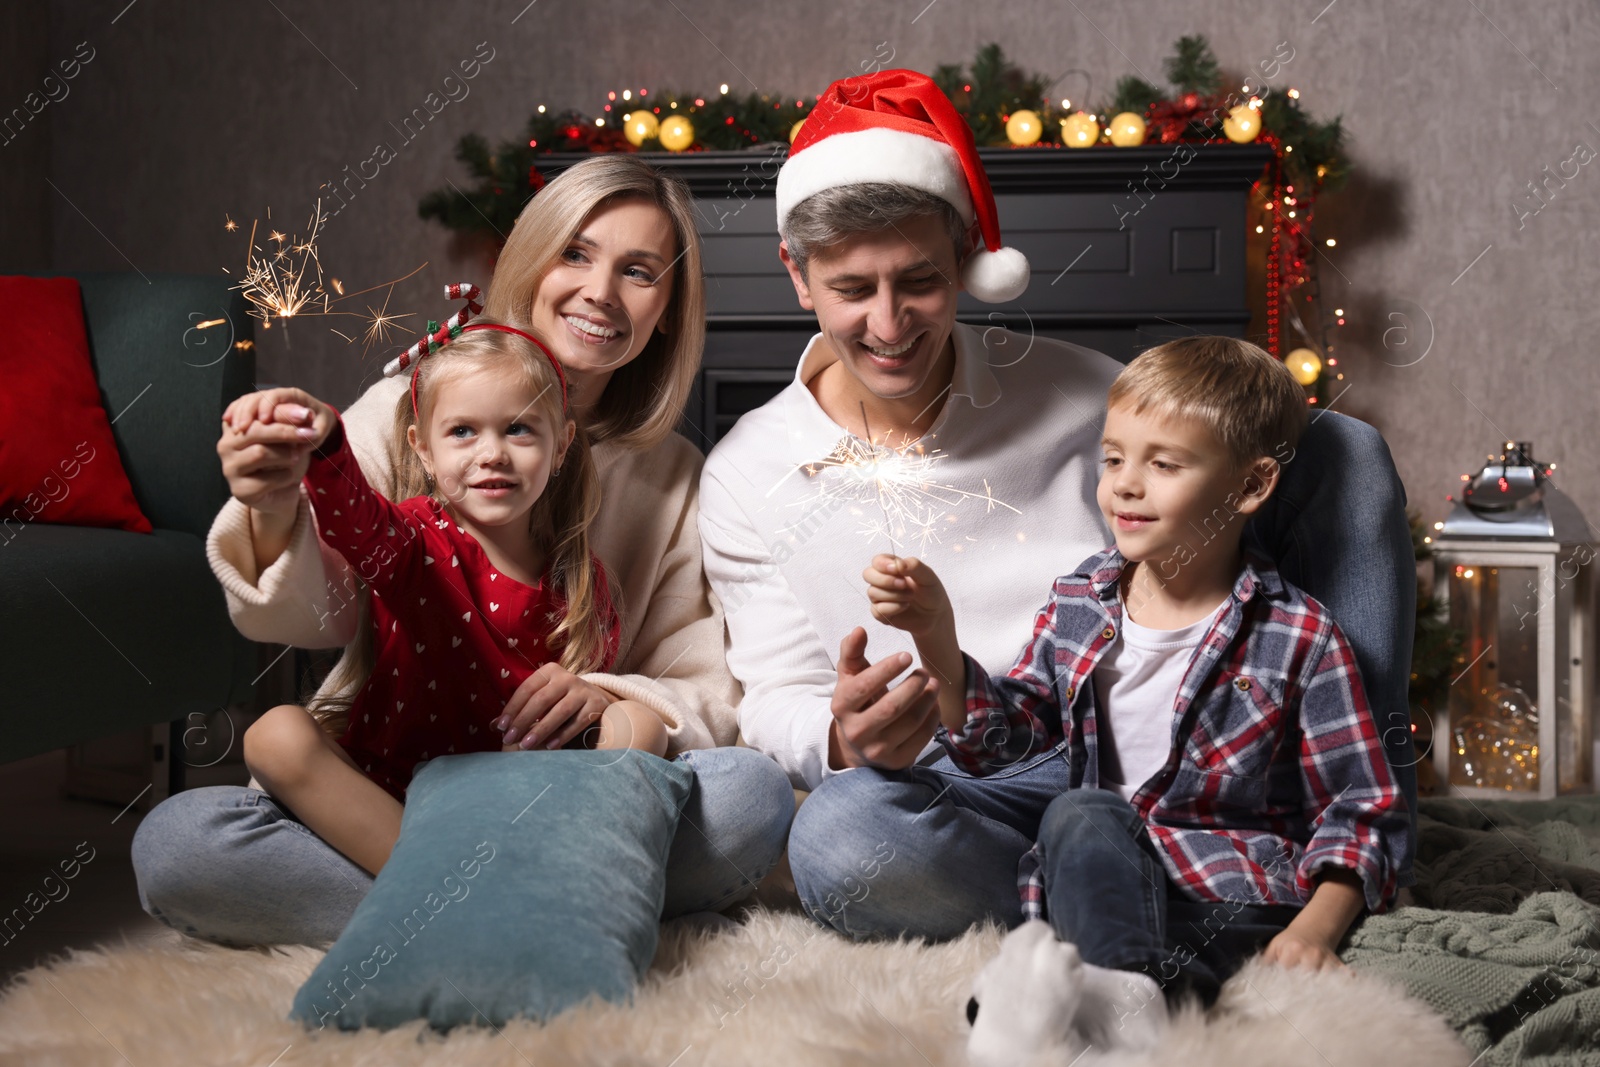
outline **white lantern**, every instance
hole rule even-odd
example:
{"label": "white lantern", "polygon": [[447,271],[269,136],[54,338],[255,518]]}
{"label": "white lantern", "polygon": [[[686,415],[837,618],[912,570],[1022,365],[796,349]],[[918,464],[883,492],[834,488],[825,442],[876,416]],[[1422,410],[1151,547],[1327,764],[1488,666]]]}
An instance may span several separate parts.
{"label": "white lantern", "polygon": [[1530,442],[1506,442],[1504,452],[1467,481],[1434,539],[1434,592],[1465,639],[1441,718],[1433,727],[1433,757],[1442,792],[1453,795],[1544,798],[1592,790],[1595,629],[1593,579],[1595,548],[1581,512],[1548,478],[1554,467],[1534,462]]}

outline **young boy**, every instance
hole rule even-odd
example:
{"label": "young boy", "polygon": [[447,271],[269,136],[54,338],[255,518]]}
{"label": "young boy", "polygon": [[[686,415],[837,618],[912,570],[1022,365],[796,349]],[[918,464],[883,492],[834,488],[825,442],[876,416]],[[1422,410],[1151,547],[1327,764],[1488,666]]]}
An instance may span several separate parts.
{"label": "young boy", "polygon": [[1391,900],[1407,824],[1350,648],[1322,605],[1282,580],[1269,561],[1241,553],[1241,527],[1269,498],[1307,420],[1304,393],[1281,363],[1254,345],[1223,337],[1191,337],[1150,349],[1125,368],[1110,389],[1097,500],[1117,543],[1058,580],[1036,619],[1033,638],[1006,675],[993,678],[959,648],[950,601],[933,571],[918,560],[879,555],[865,573],[876,618],[913,634],[923,665],[941,679],[939,737],[959,767],[981,777],[1058,744],[1068,752],[1071,785],[1049,807],[1019,876],[1026,916],[1047,915],[1059,938],[1075,944],[1085,963],[1117,971],[1121,989],[1215,1000],[1221,983],[1264,943],[1268,960],[1317,968],[1338,965],[1335,948],[1362,909],[1381,910]]}

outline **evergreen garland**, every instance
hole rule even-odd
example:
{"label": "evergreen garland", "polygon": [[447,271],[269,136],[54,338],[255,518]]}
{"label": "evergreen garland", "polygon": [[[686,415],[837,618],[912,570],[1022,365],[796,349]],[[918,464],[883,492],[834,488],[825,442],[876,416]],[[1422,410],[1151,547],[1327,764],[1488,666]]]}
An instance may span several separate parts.
{"label": "evergreen garland", "polygon": [[1113,95],[1103,108],[1105,115],[1112,116],[1125,112],[1144,115],[1151,106],[1164,99],[1165,93],[1154,85],[1135,75],[1126,75],[1118,80]]}
{"label": "evergreen garland", "polygon": [[1164,71],[1169,82],[1175,86],[1180,94],[1197,93],[1206,96],[1214,95],[1223,83],[1220,67],[1205,37],[1200,35],[1183,36],[1176,42],[1174,54],[1164,61]]}
{"label": "evergreen garland", "polygon": [[[972,127],[978,145],[1006,144],[1005,121],[1015,111],[1026,109],[1048,115],[1050,110],[1045,95],[1051,80],[1037,73],[1029,74],[1008,60],[997,42],[981,47],[967,72],[958,64],[939,65],[931,77]],[[1044,123],[1046,142],[1059,144],[1059,137],[1051,134],[1060,127],[1047,119]]]}

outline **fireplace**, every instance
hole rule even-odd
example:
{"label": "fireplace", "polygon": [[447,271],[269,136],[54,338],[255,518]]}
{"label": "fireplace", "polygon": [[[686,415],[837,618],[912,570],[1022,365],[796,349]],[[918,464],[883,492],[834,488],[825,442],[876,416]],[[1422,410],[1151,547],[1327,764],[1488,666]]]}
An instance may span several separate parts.
{"label": "fireplace", "polygon": [[[1036,332],[1096,349],[1124,362],[1154,343],[1197,332],[1242,336],[1250,321],[1246,282],[1246,218],[1249,190],[1273,155],[1264,145],[1179,144],[1126,148],[979,150],[995,193],[1004,241],[1028,255],[1033,277],[1025,294],[1011,305],[985,305],[963,294],[958,306],[960,321]],[[706,356],[685,416],[684,433],[707,450],[747,411],[764,403],[791,381],[799,355],[816,328],[815,316],[801,309],[777,254],[775,178],[784,157],[783,145],[768,151],[650,154],[650,161],[684,179],[696,197],[704,248],[708,306]],[[584,157],[553,154],[540,161],[541,170],[551,175]]]}

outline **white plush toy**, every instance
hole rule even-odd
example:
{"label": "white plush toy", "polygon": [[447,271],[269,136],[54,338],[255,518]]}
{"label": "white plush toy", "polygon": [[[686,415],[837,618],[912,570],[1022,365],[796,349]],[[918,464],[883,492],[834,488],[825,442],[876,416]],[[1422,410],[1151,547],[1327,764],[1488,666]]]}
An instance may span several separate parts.
{"label": "white plush toy", "polygon": [[967,1012],[972,1027],[968,1042],[968,1058],[973,1067],[1017,1067],[1024,1064],[1071,1063],[1089,1049],[1144,1051],[1155,1047],[1167,1025],[1167,1009],[1159,986],[1147,975],[1106,969],[1083,963],[1075,946],[1058,940],[1050,924],[1038,920],[1026,923],[1006,936],[999,953],[975,978]]}

